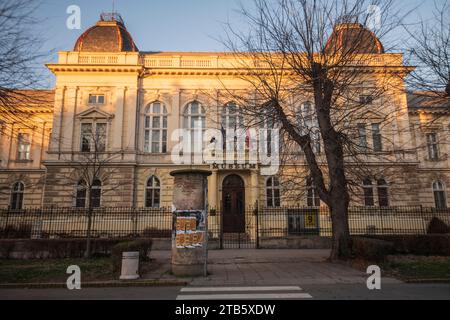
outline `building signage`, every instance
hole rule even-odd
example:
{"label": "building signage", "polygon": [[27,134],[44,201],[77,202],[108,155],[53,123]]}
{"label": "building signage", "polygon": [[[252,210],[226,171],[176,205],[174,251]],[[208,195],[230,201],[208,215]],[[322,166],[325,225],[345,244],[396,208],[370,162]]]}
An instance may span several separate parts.
{"label": "building signage", "polygon": [[309,212],[305,213],[304,227],[307,228],[311,228],[313,229],[318,228],[317,221],[317,213],[313,212]]}
{"label": "building signage", "polygon": [[212,165],[212,169],[234,170],[242,170],[257,169],[257,165],[256,164],[246,163],[241,164],[235,163],[213,163]]}

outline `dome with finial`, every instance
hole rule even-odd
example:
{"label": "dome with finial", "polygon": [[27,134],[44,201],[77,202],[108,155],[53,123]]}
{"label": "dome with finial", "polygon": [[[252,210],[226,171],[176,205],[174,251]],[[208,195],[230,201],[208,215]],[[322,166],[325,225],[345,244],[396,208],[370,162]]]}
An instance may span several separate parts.
{"label": "dome with finial", "polygon": [[351,21],[350,17],[343,17],[336,25],[333,30],[333,31],[326,44],[325,50],[328,52],[337,52],[341,51],[358,54],[381,54],[385,53],[384,47],[376,35],[371,31],[360,23]]}
{"label": "dome with finial", "polygon": [[86,30],[78,39],[75,44],[74,51],[95,52],[137,52],[138,48],[135,44],[133,39],[127,30],[121,16],[117,13],[104,13],[100,15],[100,20],[93,26]]}

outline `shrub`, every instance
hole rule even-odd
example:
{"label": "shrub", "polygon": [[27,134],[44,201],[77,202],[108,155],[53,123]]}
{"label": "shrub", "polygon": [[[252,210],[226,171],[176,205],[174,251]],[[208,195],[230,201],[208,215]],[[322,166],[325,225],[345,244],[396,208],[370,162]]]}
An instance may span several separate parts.
{"label": "shrub", "polygon": [[[37,259],[44,258],[82,258],[86,249],[86,239],[81,238],[75,239],[64,239],[28,239],[24,240],[2,239],[0,241],[0,256],[6,258],[10,257],[11,252],[17,252],[22,253],[24,257]],[[110,255],[113,246],[125,241],[122,239],[92,239],[92,252],[93,256],[105,256]]]}
{"label": "shrub", "polygon": [[152,244],[152,239],[147,239],[145,240],[137,240],[121,242],[117,244],[113,247],[111,251],[112,267],[114,273],[119,273],[121,269],[122,257],[122,252],[139,252],[139,260],[140,262],[144,261],[148,261],[148,256],[151,250]]}
{"label": "shrub", "polygon": [[443,234],[450,233],[450,227],[445,223],[443,221],[436,217],[433,217],[428,225],[427,230],[427,234]]}
{"label": "shrub", "polygon": [[0,235],[2,238],[21,239],[27,239],[31,238],[32,231],[32,227],[31,224],[21,223],[23,224],[17,225],[7,225],[3,228],[0,231]]}
{"label": "shrub", "polygon": [[428,234],[426,235],[408,235],[398,236],[394,235],[390,236],[372,236],[372,238],[380,239],[390,241],[394,244],[395,252],[402,254],[425,255],[439,255],[450,256],[450,235],[442,234]]}
{"label": "shrub", "polygon": [[381,261],[388,255],[392,253],[394,248],[393,243],[386,241],[377,239],[362,237],[352,237],[352,249],[355,256],[359,258],[363,258],[370,261]]}

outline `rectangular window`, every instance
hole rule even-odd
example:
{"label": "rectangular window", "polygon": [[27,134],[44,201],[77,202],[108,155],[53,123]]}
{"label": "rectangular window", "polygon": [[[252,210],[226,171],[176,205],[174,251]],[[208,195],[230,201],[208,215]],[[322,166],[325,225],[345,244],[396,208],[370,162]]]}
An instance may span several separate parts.
{"label": "rectangular window", "polygon": [[362,123],[358,124],[357,123],[358,137],[358,145],[361,150],[366,150],[367,148],[367,144],[366,129],[366,125]]}
{"label": "rectangular window", "polygon": [[374,152],[381,152],[382,150],[382,138],[380,130],[380,125],[378,124],[372,124],[372,130],[373,148]]}
{"label": "rectangular window", "polygon": [[88,99],[89,104],[104,104],[105,102],[105,97],[104,95],[94,94],[89,94],[89,101]]}
{"label": "rectangular window", "polygon": [[18,136],[18,160],[30,160],[30,154],[31,148],[30,135],[27,133],[19,133]]}
{"label": "rectangular window", "polygon": [[364,205],[367,206],[374,206],[374,200],[373,187],[371,186],[364,186],[363,190],[364,192]]}
{"label": "rectangular window", "polygon": [[435,133],[428,133],[426,136],[427,142],[428,156],[429,160],[438,160],[439,156],[438,149],[438,143],[437,134]]}
{"label": "rectangular window", "polygon": [[320,199],[317,192],[317,189],[313,187],[308,187],[307,192],[307,205],[308,207],[312,207],[314,206],[319,207],[320,205]]}
{"label": "rectangular window", "polygon": [[91,150],[91,142],[92,128],[92,124],[88,123],[85,123],[81,124],[81,151],[84,152],[90,152]]}
{"label": "rectangular window", "polygon": [[[106,149],[106,142],[107,134],[106,136],[107,128],[107,123],[98,123],[94,124],[90,123],[81,123],[81,152],[92,152],[90,151],[99,152],[104,152]],[[95,134],[94,136],[93,127],[95,125]]]}
{"label": "rectangular window", "polygon": [[96,147],[96,151],[99,152],[104,152],[106,149],[106,123],[97,123],[96,126],[96,142],[95,140]]}
{"label": "rectangular window", "polygon": [[359,96],[360,104],[366,105],[371,104],[372,104],[373,100],[373,96],[369,95],[361,95]]}

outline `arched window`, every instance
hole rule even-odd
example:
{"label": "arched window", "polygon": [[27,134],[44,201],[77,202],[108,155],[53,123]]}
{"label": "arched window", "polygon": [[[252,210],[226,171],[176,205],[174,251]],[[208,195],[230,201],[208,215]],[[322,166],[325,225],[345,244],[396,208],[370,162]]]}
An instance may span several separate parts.
{"label": "arched window", "polygon": [[364,200],[364,205],[367,206],[374,206],[374,195],[372,182],[370,178],[367,178],[363,180],[363,184]]}
{"label": "arched window", "polygon": [[25,187],[23,182],[17,182],[12,186],[11,195],[10,208],[14,210],[22,209],[23,207],[23,200]]}
{"label": "arched window", "polygon": [[277,177],[269,177],[266,182],[266,193],[267,207],[280,207],[280,186],[279,181]]}
{"label": "arched window", "polygon": [[242,114],[239,110],[235,103],[229,103],[224,106],[222,116],[222,126],[226,129],[233,129],[235,130],[244,126],[244,119]]}
{"label": "arched window", "polygon": [[381,207],[385,207],[389,206],[388,186],[385,180],[383,179],[378,179],[377,182],[378,200],[380,208]]}
{"label": "arched window", "polygon": [[151,176],[147,181],[146,185],[145,202],[145,206],[149,208],[159,208],[160,206],[160,190],[161,188],[159,179],[154,176]]}
{"label": "arched window", "polygon": [[445,185],[440,181],[438,180],[433,182],[432,186],[435,204],[435,208],[442,209],[447,208],[446,194],[445,189]]}
{"label": "arched window", "polygon": [[[189,131],[190,144],[189,142],[188,146],[190,146],[190,150],[188,152],[192,153],[200,146],[205,146],[205,142],[203,141],[203,137],[205,129],[205,110],[199,101],[194,101],[187,104],[184,110],[183,115],[183,128]],[[202,152],[202,148],[199,152]]]}
{"label": "arched window", "polygon": [[101,206],[101,200],[102,184],[100,180],[99,179],[95,179],[93,182],[91,189],[90,195],[90,199],[91,207],[95,208]]}
{"label": "arched window", "polygon": [[145,110],[144,139],[144,151],[154,153],[167,153],[167,110],[165,106],[160,102],[156,101],[147,105]]}
{"label": "arched window", "polygon": [[307,202],[307,206],[313,207],[314,206],[318,207],[319,205],[320,207],[320,198],[319,198],[317,190],[313,181],[311,177],[308,177],[306,180]]}
{"label": "arched window", "polygon": [[85,208],[86,206],[86,195],[87,193],[86,184],[84,180],[80,180],[77,185],[76,188],[76,192],[75,207],[80,208]]}

